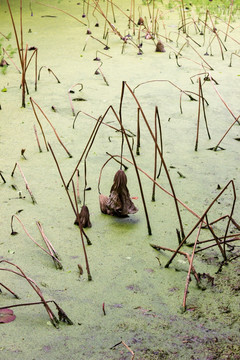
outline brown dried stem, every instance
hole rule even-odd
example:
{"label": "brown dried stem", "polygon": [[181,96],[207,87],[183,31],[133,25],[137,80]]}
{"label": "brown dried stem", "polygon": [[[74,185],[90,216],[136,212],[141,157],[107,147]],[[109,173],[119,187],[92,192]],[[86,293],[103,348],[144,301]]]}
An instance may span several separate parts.
{"label": "brown dried stem", "polygon": [[38,143],[39,152],[43,152],[42,151],[39,140],[36,127],[34,123],[34,127],[33,125],[34,129],[34,132],[36,137],[37,145]]}
{"label": "brown dried stem", "polygon": [[25,183],[26,187],[26,188],[28,191],[31,197],[33,204],[37,203],[31,191],[27,181],[21,168],[18,162],[16,162],[12,172],[11,175],[13,177],[15,169],[16,169],[17,166],[19,170],[22,177]]}
{"label": "brown dried stem", "polygon": [[[175,250],[170,248],[165,247],[153,244],[150,244],[150,246],[157,250],[169,251],[170,252],[175,252]],[[178,252],[179,254],[184,255],[187,259],[190,265],[191,261],[190,256],[187,252],[179,251]],[[194,275],[194,276],[199,283],[199,278],[195,269],[193,265],[192,263],[191,270]]]}
{"label": "brown dried stem", "polygon": [[37,61],[38,49],[36,48],[33,52],[26,66],[25,72],[27,71],[28,67],[29,66],[32,59],[35,54],[35,91],[37,91],[37,79],[38,81],[37,74]]}
{"label": "brown dried stem", "polygon": [[38,220],[36,223],[42,237],[46,245],[51,256],[53,261],[56,268],[57,269],[63,269],[63,267],[60,261],[59,256],[53,247],[51,243],[46,236],[43,230],[43,228],[40,222]]}
{"label": "brown dried stem", "polygon": [[200,233],[202,227],[203,221],[201,221],[199,225],[199,226],[196,238],[193,249],[192,254],[190,260],[188,273],[187,275],[185,288],[183,302],[183,309],[185,312],[186,308],[186,301],[188,292],[188,288],[190,280],[190,276],[192,269],[193,261],[196,247]]}
{"label": "brown dried stem", "polygon": [[[236,200],[236,196],[234,183],[231,179],[223,189],[210,204],[205,211],[202,216],[198,221],[196,224],[188,234],[182,241],[179,245],[175,252],[168,262],[165,266],[166,268],[169,267],[169,266],[182,246],[186,241],[187,239],[199,225],[204,219],[206,215],[213,205],[228,187],[230,184],[232,185],[234,197],[233,204],[231,212],[231,219],[232,217],[232,216]],[[216,237],[215,239],[216,241],[220,251],[225,261],[227,260],[225,249],[225,245],[223,249]],[[225,237],[226,240],[227,232],[229,227],[230,221],[230,217],[226,228]]]}
{"label": "brown dried stem", "polygon": [[129,346],[127,346],[125,342],[121,341],[120,342],[111,347],[110,349],[114,349],[115,348],[121,344],[123,344],[132,355],[131,360],[134,360],[135,355],[133,351],[131,350]]}
{"label": "brown dried stem", "polygon": [[42,5],[48,7],[53,8],[61,12],[62,12],[67,15],[73,18],[82,24],[82,25],[87,26],[87,24],[83,23],[81,20],[69,13],[64,10],[58,8],[54,6],[47,4],[46,4],[36,1],[36,4]]}
{"label": "brown dried stem", "polygon": [[[46,244],[49,250],[50,251],[48,251],[41,246],[41,245],[37,243],[29,233],[26,228],[22,222],[16,215],[12,215],[11,220],[11,235],[14,235],[18,233],[13,230],[13,219],[16,218],[21,225],[24,231],[29,238],[39,247],[46,253],[54,259],[54,262],[57,262],[61,264],[57,257],[52,250],[50,250],[48,245]],[[45,243],[47,242],[44,239]]]}
{"label": "brown dried stem", "polygon": [[19,270],[19,272],[9,269],[4,268],[0,268],[0,270],[9,271],[26,279],[29,284],[37,294],[40,298],[49,316],[50,320],[53,325],[53,326],[58,327],[58,320],[46,302],[44,298],[40,289],[34,281],[25,275],[25,274],[21,268],[15,264],[7,260],[0,260],[0,263],[6,263],[15,267]]}
{"label": "brown dried stem", "polygon": [[198,109],[197,125],[196,141],[195,144],[195,151],[197,151],[198,145],[199,131],[200,115],[201,102],[200,93],[201,80],[199,76],[199,94]]}
{"label": "brown dried stem", "polygon": [[76,210],[73,203],[68,190],[68,187],[67,187],[61,171],[57,160],[55,155],[49,142],[48,145],[48,146],[50,150],[57,167],[60,177],[62,181],[63,185],[68,197],[73,210],[75,214],[76,215],[77,215]]}
{"label": "brown dried stem", "polygon": [[[66,184],[61,171],[57,160],[55,155],[50,144],[48,142],[48,145],[50,149],[52,155],[58,170],[60,177],[62,181],[62,183],[66,192],[71,205],[74,212],[75,216],[77,216],[77,212],[75,208],[72,200],[69,193],[68,188],[66,185]],[[88,237],[83,229],[82,228],[83,235],[84,235],[86,239],[89,244],[91,243]]]}
{"label": "brown dried stem", "polygon": [[225,39],[225,43],[226,42],[228,35],[229,28],[231,20],[233,8],[234,0],[231,0],[230,9],[228,22],[227,27]]}
{"label": "brown dried stem", "polygon": [[179,209],[175,192],[166,164],[161,151],[157,143],[156,143],[154,135],[150,126],[148,122],[140,104],[133,91],[126,82],[123,82],[123,88],[126,86],[132,95],[141,111],[143,119],[153,140],[156,144],[157,149],[167,176],[172,192],[174,199],[175,204],[180,227],[181,231],[181,235],[183,239],[185,236],[183,226]]}
{"label": "brown dried stem", "polygon": [[90,144],[94,143],[92,141],[93,138],[95,138],[97,133],[96,130],[97,128],[97,132],[103,120],[102,118],[99,118],[95,125],[91,134],[86,145],[80,158],[69,180],[67,184],[67,188],[68,188],[71,181],[72,181],[73,177],[79,166]]}
{"label": "brown dried stem", "polygon": [[4,53],[5,53],[16,69],[21,75],[21,71],[20,70],[14,62],[8,53],[4,48],[2,48],[3,52]]}
{"label": "brown dried stem", "polygon": [[207,120],[206,116],[205,105],[202,88],[201,80],[200,76],[198,79],[199,85],[199,101],[198,112],[197,127],[197,131],[195,147],[195,151],[197,151],[198,147],[199,130],[200,118],[201,108],[200,110],[201,103],[202,101],[202,106],[204,118],[206,128],[209,140],[210,139],[211,139],[210,133],[208,127]]}
{"label": "brown dried stem", "polygon": [[[91,119],[95,119],[93,120],[98,121],[98,119],[89,114],[87,114],[87,113],[80,110],[81,111],[78,111],[74,119],[73,124],[73,128],[74,130],[75,122],[79,114],[81,113],[91,118]],[[121,130],[107,123],[103,122],[102,123],[102,124],[116,131],[117,132],[121,131]]]}
{"label": "brown dried stem", "polygon": [[[69,325],[73,325],[73,323],[68,317],[66,314],[59,306],[54,300],[45,300],[45,302],[41,301],[37,302],[26,303],[10,305],[4,307],[0,307],[0,309],[12,308],[24,306],[28,306],[44,304],[53,303],[56,307],[58,311],[59,321],[62,321],[68,324]],[[58,320],[57,321],[58,323]]]}
{"label": "brown dried stem", "polygon": [[[231,236],[229,235],[228,237],[231,237],[231,239],[227,240],[225,240],[225,244],[226,244],[236,241],[240,240],[240,236],[236,236],[236,234],[232,239],[232,234]],[[197,250],[194,252],[196,253],[206,250],[213,247],[217,246],[217,244],[215,243],[213,244],[208,246]],[[220,245],[223,245],[224,243],[224,241],[219,241]],[[206,242],[208,241],[212,241],[216,239],[209,239],[211,240],[206,240]],[[202,243],[204,242],[198,242],[198,244]],[[220,239],[223,238],[222,236]]]}
{"label": "brown dried stem", "polygon": [[35,107],[33,103],[33,101],[31,97],[30,96],[30,101],[32,106],[35,117],[38,123],[42,133],[44,139],[45,147],[46,145],[46,150],[49,151],[47,144],[47,143],[44,131],[43,130],[41,123],[36,112]]}
{"label": "brown dried stem", "polygon": [[38,75],[38,80],[40,80],[40,75],[43,68],[46,68],[48,70],[49,74],[51,73],[55,78],[59,84],[60,82],[60,81],[56,75],[51,69],[46,66],[42,66],[39,70]]}
{"label": "brown dried stem", "polygon": [[[180,92],[180,96],[183,92],[191,101],[197,101],[193,96],[189,94],[185,91],[180,88],[175,84],[172,82],[168,80],[162,79],[158,79],[160,80],[151,80],[140,83],[132,89],[133,93],[135,93],[135,90],[139,87],[146,84],[154,82],[166,82],[178,89]],[[181,102],[180,103],[180,110],[182,114]],[[196,93],[195,95],[197,95]]]}
{"label": "brown dried stem", "polygon": [[[32,98],[31,96],[30,99],[31,102],[33,108],[34,107],[33,104],[35,104],[45,118],[48,122],[52,128],[59,142],[64,149],[67,153],[70,158],[72,157],[72,156],[65,146],[64,145],[61,140],[56,130],[41,108]],[[39,120],[37,116],[36,118],[39,124]],[[34,111],[35,116],[36,116],[36,112]],[[41,129],[42,131],[42,128]]]}
{"label": "brown dried stem", "polygon": [[211,81],[213,87],[220,99],[223,103],[230,113],[238,123],[240,126],[240,124],[237,117],[234,115],[232,111],[226,103],[217,89],[212,78],[211,73],[209,73],[209,77]]}
{"label": "brown dried stem", "polygon": [[137,140],[136,151],[136,155],[140,155],[140,149],[139,151],[140,147],[140,110],[138,107],[137,112]]}
{"label": "brown dried stem", "polygon": [[220,144],[228,133],[235,123],[237,122],[239,123],[240,114],[234,121],[228,129],[224,134],[217,144],[213,149],[215,151],[217,151],[220,146]]}
{"label": "brown dried stem", "polygon": [[75,112],[71,97],[72,90],[75,86],[80,85],[80,90],[79,90],[80,92],[83,88],[83,84],[81,83],[77,83],[73,85],[72,85],[70,89],[68,91],[68,95],[71,108],[73,116],[75,116]]}
{"label": "brown dried stem", "polygon": [[233,55],[240,57],[240,55],[234,52],[235,53],[231,53],[229,67],[233,66],[232,65],[232,59]]}
{"label": "brown dried stem", "polygon": [[155,142],[154,161],[154,175],[153,179],[154,179],[153,185],[152,196],[152,201],[155,201],[155,194],[156,182],[156,178],[159,178],[161,172],[162,166],[162,162],[161,162],[158,174],[157,176],[157,149],[156,145],[157,141],[157,124],[159,128],[160,140],[160,144],[162,154],[163,152],[162,135],[160,119],[158,108],[156,105],[155,110]]}
{"label": "brown dried stem", "polygon": [[[148,233],[150,235],[152,234],[151,227],[148,215],[145,199],[139,174],[138,169],[130,143],[124,127],[122,124],[120,117],[119,118],[116,112],[112,106],[110,106],[102,117],[103,120],[107,113],[110,108],[112,109],[115,116],[118,121],[125,139],[130,152],[133,163],[136,173],[141,196],[145,214],[146,219],[147,223]],[[124,83],[123,81],[122,92],[122,96],[123,98],[124,90]],[[120,108],[119,112],[121,115],[121,108],[122,102],[120,102]]]}
{"label": "brown dried stem", "polygon": [[[135,25],[137,25],[132,17],[125,13],[119,6],[112,2],[112,0],[108,0],[106,1],[111,2],[111,5],[117,8],[122,14],[128,18],[129,22],[131,22]],[[116,22],[115,20],[114,22]]]}
{"label": "brown dried stem", "polygon": [[76,211],[78,223],[79,228],[82,242],[83,249],[85,260],[87,273],[88,275],[88,281],[91,281],[92,279],[92,277],[90,271],[88,259],[86,250],[83,238],[83,234],[82,229],[80,218],[78,207],[77,199],[76,194],[74,183],[72,180],[72,184],[74,196],[75,201]]}
{"label": "brown dried stem", "polygon": [[15,293],[9,288],[2,283],[0,283],[0,286],[4,287],[7,291],[11,293],[15,298],[19,299],[19,296]]}
{"label": "brown dried stem", "polygon": [[2,171],[0,171],[0,176],[2,179],[5,184],[6,182],[6,181],[3,175],[2,176]]}

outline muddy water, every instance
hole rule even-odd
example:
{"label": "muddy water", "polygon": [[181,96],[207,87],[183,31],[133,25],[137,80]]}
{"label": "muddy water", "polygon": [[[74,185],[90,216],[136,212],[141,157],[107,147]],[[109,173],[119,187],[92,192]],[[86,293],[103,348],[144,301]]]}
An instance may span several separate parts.
{"label": "muddy water", "polygon": [[[20,75],[12,64],[8,67],[6,75],[0,74],[0,87],[8,90],[0,93],[0,125],[1,167],[6,183],[0,183],[1,209],[0,227],[1,237],[1,257],[17,264],[39,285],[46,299],[54,299],[74,323],[73,327],[61,324],[57,331],[51,324],[43,307],[39,305],[14,309],[16,321],[2,325],[2,339],[0,350],[4,359],[61,359],[128,359],[132,356],[123,345],[109,349],[123,340],[134,352],[137,359],[187,359],[238,358],[240,352],[238,339],[239,333],[239,264],[237,259],[224,266],[221,273],[215,274],[222,259],[220,252],[215,248],[196,256],[194,260],[196,271],[214,276],[214,286],[205,278],[204,291],[198,288],[194,278],[190,284],[186,312],[182,313],[181,308],[188,267],[185,257],[178,256],[168,269],[164,268],[171,254],[159,252],[150,247],[151,243],[175,249],[178,243],[176,230],[179,226],[173,199],[159,188],[156,193],[156,202],[151,202],[152,184],[147,177],[141,175],[152,231],[149,237],[135,170],[130,165],[127,171],[129,191],[139,212],[123,220],[101,214],[98,201],[98,181],[101,168],[108,158],[106,152],[119,155],[121,150],[121,135],[102,124],[87,158],[87,181],[86,204],[89,208],[93,228],[85,230],[93,244],[86,249],[93,281],[88,283],[79,229],[73,225],[75,217],[64,189],[51,153],[47,151],[28,96],[25,109],[21,108]],[[225,151],[206,150],[215,146],[234,120],[209,81],[204,83],[203,92],[209,104],[206,110],[211,140],[207,135],[201,112],[198,151],[194,151],[197,125],[198,103],[182,95],[182,115],[179,108],[180,92],[170,81],[183,90],[198,93],[197,75],[191,83],[190,77],[203,72],[202,60],[190,46],[183,48],[178,68],[172,49],[179,50],[186,40],[182,36],[177,41],[178,10],[168,11],[162,7],[164,22],[159,21],[159,34],[172,38],[172,43],[163,39],[166,53],[156,53],[154,43],[141,37],[143,54],[137,55],[138,50],[130,43],[122,50],[122,40],[109,29],[108,49],[85,33],[88,28],[92,31],[92,35],[103,42],[104,20],[98,13],[97,19],[89,15],[89,23],[81,17],[83,6],[71,1],[53,1],[52,5],[72,14],[88,25],[85,26],[58,10],[32,2],[33,17],[27,3],[23,9],[24,43],[38,48],[38,69],[42,68],[37,92],[34,91],[34,65],[30,65],[26,75],[30,96],[37,102],[51,122],[65,146],[73,157],[69,158],[57,139],[52,128],[42,114],[38,113],[47,139],[55,153],[65,180],[69,180],[84,149],[96,121],[83,113],[99,118],[111,104],[118,113],[123,80],[133,89],[140,83],[151,80],[169,80],[142,85],[134,91],[153,129],[155,105],[159,109],[163,138],[163,153],[177,197],[200,217],[227,182],[234,180],[237,196],[239,192],[239,140],[239,125],[234,125],[221,144]],[[216,39],[212,45],[212,56],[204,56],[212,34],[206,33],[205,41],[190,25],[188,34],[202,46],[191,44],[212,67],[211,76],[219,83],[217,89],[235,116],[239,116],[239,58],[233,56],[233,67],[228,67],[231,53],[239,50],[239,45],[231,39],[227,39],[223,61]],[[0,301],[1,306],[40,301],[27,282],[8,272],[1,272],[1,281],[19,295],[21,300],[14,299],[3,287]],[[45,246],[35,222],[40,221],[46,235],[60,255],[64,269],[56,270],[51,259],[29,239],[18,221],[14,218],[14,229],[18,234],[11,237],[10,216],[16,213],[31,236],[41,245]],[[141,155],[136,157],[137,165],[153,177],[154,144],[141,118]],[[121,117],[125,128],[136,134],[137,128],[137,106],[129,91],[125,90]],[[228,189],[214,206],[209,214],[209,222],[231,212],[233,200],[232,188]],[[120,168],[112,159],[103,170],[100,186],[101,193],[108,195],[115,172]],[[13,31],[5,2],[0,1],[0,31],[5,35]],[[184,229],[187,235],[197,221],[197,217],[180,205]],[[77,85],[70,97],[85,99],[73,102],[75,112],[82,111],[73,126],[73,118],[67,91],[78,82],[83,85],[82,92]],[[128,34],[128,19],[115,8],[116,28],[124,35]],[[10,176],[16,161],[20,166],[38,204],[33,205],[19,170]],[[97,56],[104,62],[101,69],[109,85],[95,72],[100,63],[92,60]],[[224,235],[226,223],[222,221],[213,226],[217,236]],[[163,169],[158,181],[161,186],[172,192]],[[84,166],[80,163],[80,197],[83,202]],[[114,115],[110,112],[104,121],[115,127],[120,127]],[[237,18],[231,35],[235,40],[240,38]],[[42,149],[40,154],[32,125],[36,125]],[[239,222],[239,205],[237,197],[233,219]],[[201,230],[201,240],[209,239],[213,236],[206,230]],[[126,1],[120,4],[123,11],[129,14],[130,4]],[[147,7],[141,6],[138,10],[149,19]],[[13,11],[18,26],[18,4],[14,4]],[[236,247],[227,252],[228,256],[237,255]],[[125,144],[124,157],[132,159]],[[82,265],[84,272],[79,278],[78,264]],[[218,27],[225,32],[227,26],[219,22]],[[47,68],[51,69],[59,79],[59,84]],[[194,242],[196,235],[195,231],[188,242]],[[13,59],[20,68],[17,53]],[[238,231],[231,225],[230,231],[234,234]],[[132,150],[136,153],[136,136]],[[9,42],[16,48],[14,37]],[[25,149],[25,159],[21,155],[21,149]],[[101,310],[105,302],[106,316]],[[114,21],[109,8],[109,20]],[[184,247],[191,255],[192,248]],[[100,4],[105,10],[106,3]],[[100,26],[95,28],[96,20]]]}

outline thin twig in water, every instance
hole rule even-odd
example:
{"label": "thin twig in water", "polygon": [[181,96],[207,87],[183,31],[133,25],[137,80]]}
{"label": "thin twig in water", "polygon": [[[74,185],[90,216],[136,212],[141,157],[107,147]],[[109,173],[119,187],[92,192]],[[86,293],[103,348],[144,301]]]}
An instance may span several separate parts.
{"label": "thin twig in water", "polygon": [[83,88],[83,84],[81,83],[77,83],[73,85],[72,85],[70,89],[68,91],[68,95],[71,108],[73,116],[75,116],[75,112],[72,101],[71,96],[70,94],[74,91],[72,90],[75,86],[80,85],[80,87],[79,91],[81,91]]}
{"label": "thin twig in water", "polygon": [[78,224],[79,228],[82,242],[83,249],[85,260],[87,273],[88,275],[88,281],[91,281],[92,279],[92,277],[90,271],[88,259],[86,249],[83,238],[83,235],[81,223],[78,208],[78,206],[76,194],[74,183],[72,180],[72,184],[74,195],[76,209]]}
{"label": "thin twig in water", "polygon": [[200,233],[202,227],[203,221],[201,221],[199,225],[198,233],[197,234],[193,249],[192,254],[190,260],[188,273],[187,275],[185,288],[183,302],[183,309],[185,312],[186,308],[186,301],[188,292],[188,288],[190,280],[190,276],[192,269],[194,256],[196,247]]}
{"label": "thin twig in water", "polygon": [[46,236],[43,230],[43,228],[40,222],[38,220],[36,223],[42,237],[47,247],[49,252],[51,255],[53,261],[56,268],[57,269],[63,269],[63,267],[60,261],[59,256],[53,247],[51,243]]}
{"label": "thin twig in water", "polygon": [[38,76],[38,80],[40,80],[40,77],[41,71],[44,67],[45,68],[48,70],[49,74],[51,73],[55,78],[59,84],[60,82],[60,81],[53,71],[49,68],[45,67],[47,66],[43,66],[39,69]]}
{"label": "thin twig in water", "polygon": [[33,125],[34,129],[34,132],[36,137],[37,145],[38,143],[39,152],[43,152],[42,151],[39,140],[36,127],[34,123],[34,127]]}
{"label": "thin twig in water", "polygon": [[16,162],[13,170],[11,174],[12,178],[13,176],[16,168],[17,166],[23,179],[25,183],[26,187],[26,188],[28,191],[31,197],[33,204],[36,204],[37,203],[31,191],[27,181],[21,168],[18,162]]}
{"label": "thin twig in water", "polygon": [[[50,121],[47,117],[46,115],[38,104],[30,97],[30,102],[31,100],[32,107],[34,107],[33,104],[36,105],[42,114],[48,122],[52,128],[59,142],[64,149],[67,153],[70,159],[72,156],[65,146],[64,145],[61,140],[56,130]],[[39,120],[37,116],[36,117],[36,113],[34,110],[34,113],[39,124]]]}

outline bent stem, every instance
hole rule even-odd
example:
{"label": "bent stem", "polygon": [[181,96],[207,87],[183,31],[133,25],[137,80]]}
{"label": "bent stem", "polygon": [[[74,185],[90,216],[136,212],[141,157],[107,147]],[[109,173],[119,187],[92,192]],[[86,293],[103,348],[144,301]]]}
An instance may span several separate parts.
{"label": "bent stem", "polygon": [[[150,246],[157,250],[161,250],[166,251],[175,252],[175,250],[170,248],[165,247],[153,244],[150,244]],[[178,252],[179,254],[184,255],[187,259],[189,263],[189,266],[191,261],[189,254],[187,252],[179,251]],[[192,263],[191,268],[191,270],[194,275],[195,279],[199,282],[199,278],[197,273]]]}
{"label": "bent stem", "polygon": [[98,75],[100,71],[100,73],[106,85],[109,86],[109,84],[101,69],[101,68],[103,64],[103,63],[104,62],[100,61],[101,62],[97,69],[96,68],[95,74]]}
{"label": "bent stem", "polygon": [[[148,215],[145,199],[141,182],[140,177],[137,166],[135,158],[127,135],[124,127],[122,124],[120,117],[117,114],[113,107],[111,105],[111,108],[117,120],[118,121],[125,139],[130,152],[133,163],[137,177],[139,187],[141,195],[143,205],[146,219],[148,231],[149,236],[150,235],[152,235],[151,227]],[[109,107],[103,116],[102,120],[105,117],[110,107]],[[122,91],[122,97],[124,93],[124,86],[123,84]],[[119,112],[121,115],[121,109],[122,101],[120,104],[120,108]],[[121,157],[122,159],[122,154]]]}
{"label": "bent stem", "polygon": [[72,112],[72,115],[75,116],[75,112],[71,97],[71,95],[70,94],[74,91],[72,90],[75,86],[80,85],[80,90],[79,90],[80,92],[83,88],[83,84],[81,83],[77,83],[73,85],[72,85],[68,91],[68,95],[71,108]]}
{"label": "bent stem", "polygon": [[[73,124],[73,130],[75,127],[75,123],[79,114],[81,113],[91,118],[91,119],[95,119],[93,120],[98,121],[98,119],[89,114],[85,112],[80,110],[81,111],[78,111],[74,119]],[[107,123],[103,122],[102,123],[102,124],[116,131],[117,132],[118,132],[120,131],[121,130]]]}
{"label": "bent stem", "polygon": [[202,220],[199,225],[199,227],[196,238],[193,249],[192,254],[190,260],[188,273],[187,275],[185,288],[183,302],[183,309],[185,312],[186,308],[186,302],[188,291],[189,283],[191,279],[190,276],[192,269],[194,256],[196,247],[200,233],[202,227],[203,221],[204,220]]}
{"label": "bent stem", "polygon": [[31,61],[32,60],[34,55],[35,55],[35,91],[37,91],[37,80],[38,82],[37,73],[37,61],[38,49],[36,48],[33,52],[26,66],[25,72],[25,74]]}
{"label": "bent stem", "polygon": [[[235,187],[233,180],[230,180],[227,184],[217,196],[210,204],[196,224],[185,238],[181,242],[173,255],[165,266],[167,269],[171,263],[179,250],[186,241],[187,239],[204,219],[206,215],[213,205],[228,187],[231,183],[233,190],[234,195],[234,199],[233,206],[231,212],[231,217],[229,217],[228,223],[225,234],[225,238],[226,240],[227,232],[229,227],[233,212],[236,200],[236,196]],[[225,248],[226,247],[222,248],[219,241],[217,237],[215,237],[216,242],[223,257],[224,261],[227,261],[226,253]],[[211,231],[210,227],[209,228]]]}
{"label": "bent stem", "polygon": [[[37,121],[41,130],[44,140],[45,146],[46,146],[46,150],[49,151],[47,144],[47,143],[44,131],[43,130],[41,123],[36,112],[35,107],[33,103],[33,101],[31,97],[30,96],[30,100],[34,114]],[[36,132],[35,133],[36,135]],[[40,151],[40,148],[39,149]]]}
{"label": "bent stem", "polygon": [[20,267],[13,263],[7,260],[0,260],[0,263],[6,263],[15,267],[19,270],[19,272],[9,269],[4,268],[0,268],[0,270],[9,271],[15,274],[24,278],[29,284],[37,294],[40,298],[49,316],[50,320],[54,327],[58,328],[58,320],[46,302],[39,287],[38,286],[33,280],[26,276],[22,269]]}
{"label": "bent stem", "polygon": [[[166,82],[178,89],[180,92],[180,111],[182,114],[181,99],[182,93],[186,95],[192,101],[197,101],[193,96],[187,93],[187,91],[182,90],[182,89],[172,82],[173,81],[162,79],[157,79],[155,80],[151,80],[140,83],[136,86],[133,88],[132,92],[135,93],[135,90],[139,87],[146,84],[154,82]],[[196,93],[195,95],[197,95]]]}
{"label": "bent stem", "polygon": [[[62,183],[66,192],[71,205],[74,212],[75,216],[77,216],[77,213],[72,200],[69,193],[68,188],[66,185],[65,181],[61,172],[60,167],[57,160],[55,155],[50,144],[48,142],[48,145],[49,147],[54,160],[61,179],[62,181]],[[83,234],[85,237],[88,243],[91,243],[88,237],[83,229],[82,230]]]}
{"label": "bent stem", "polygon": [[86,150],[86,154],[84,160],[84,198],[83,205],[85,205],[85,194],[87,187],[87,167],[86,163],[89,152],[93,144],[97,134],[102,122],[101,120],[101,116],[100,116],[96,124],[95,131],[93,134],[91,141],[89,144],[88,150],[87,148]]}
{"label": "bent stem", "polygon": [[69,13],[64,10],[61,9],[51,5],[42,3],[37,1],[36,0],[36,4],[42,5],[50,8],[53,8],[61,12],[62,12],[67,15],[78,21],[80,23],[85,26],[87,26],[87,24],[83,23],[81,20]]}
{"label": "bent stem", "polygon": [[77,170],[89,146],[92,146],[93,142],[93,139],[95,139],[97,132],[103,120],[104,119],[100,117],[97,121],[89,138],[87,143],[79,160],[69,180],[67,184],[67,188],[68,188],[71,181],[72,181],[73,177]]}
{"label": "bent stem", "polygon": [[88,275],[88,281],[91,281],[92,279],[92,277],[90,271],[88,259],[86,249],[83,238],[83,234],[82,229],[80,218],[78,207],[77,199],[76,194],[74,183],[72,180],[72,186],[74,195],[76,210],[77,217],[78,223],[79,228],[82,242],[83,249],[85,260],[87,273]]}
{"label": "bent stem", "polygon": [[[210,132],[208,126],[206,115],[205,106],[205,99],[203,95],[202,85],[201,82],[201,78],[200,80],[200,89],[199,98],[201,98],[202,102],[202,106],[204,118],[206,129],[208,136],[209,140],[211,139]],[[208,106],[208,103],[207,104]]]}
{"label": "bent stem", "polygon": [[18,72],[20,75],[21,73],[21,71],[20,70],[14,62],[11,57],[6,50],[7,49],[2,48],[4,54],[5,53],[6,54],[8,58],[12,63]]}
{"label": "bent stem", "polygon": [[[27,66],[27,55],[28,45],[26,45],[25,53],[24,55],[23,40],[23,33],[22,12],[22,0],[20,0],[19,13],[20,11],[20,42],[19,39],[18,34],[16,28],[9,0],[7,0],[8,9],[10,15],[13,28],[16,42],[18,51],[19,58],[21,66],[22,72],[21,71],[22,76],[21,80],[22,96],[22,107],[25,108],[26,104],[25,100],[26,90],[28,94],[28,91],[26,81],[26,74],[27,68],[32,58],[29,61]],[[35,91],[36,89],[36,74],[35,76]],[[36,67],[37,66],[35,62],[35,69]]]}
{"label": "bent stem", "polygon": [[21,168],[18,162],[16,162],[12,172],[11,174],[12,178],[13,176],[16,168],[17,166],[23,179],[25,183],[26,187],[27,191],[28,189],[29,194],[31,197],[33,204],[36,204],[37,203],[32,193],[27,181]]}
{"label": "bent stem", "polygon": [[13,219],[16,218],[21,225],[24,231],[29,238],[39,247],[47,254],[52,257],[52,260],[53,258],[55,263],[55,261],[61,264],[57,257],[57,255],[56,257],[52,251],[48,251],[41,246],[41,245],[37,243],[29,233],[26,228],[22,222],[16,215],[12,215],[11,220],[11,235],[15,235],[18,233],[13,230]]}
{"label": "bent stem", "polygon": [[24,306],[41,305],[42,303],[42,305],[50,303],[53,303],[56,307],[58,311],[59,321],[61,321],[66,323],[69,325],[73,325],[73,323],[68,317],[66,314],[59,306],[54,300],[45,300],[45,302],[41,301],[37,302],[25,303],[9,305],[4,307],[0,307],[0,309],[12,308]]}
{"label": "bent stem", "polygon": [[[15,293],[9,288],[2,283],[0,283],[0,286],[4,287],[7,291],[11,293],[16,299],[19,299],[19,296]],[[3,307],[0,308],[1,310],[2,308]],[[7,306],[6,308],[8,308]]]}
{"label": "bent stem", "polygon": [[42,237],[46,245],[51,256],[53,261],[56,268],[57,269],[63,269],[63,267],[60,261],[59,257],[57,253],[53,247],[51,243],[46,236],[43,230],[43,228],[40,222],[38,220],[36,223]]}
{"label": "bent stem", "polygon": [[232,59],[233,55],[240,57],[240,55],[236,53],[231,53],[229,67],[233,66],[232,65]]}
{"label": "bent stem", "polygon": [[69,199],[70,203],[75,214],[76,216],[77,214],[75,208],[69,193],[68,188],[66,185],[66,184],[61,171],[57,160],[52,148],[49,142],[48,145],[48,146],[50,150],[56,165],[61,179],[65,190]]}
{"label": "bent stem", "polygon": [[49,73],[50,75],[50,73],[54,76],[58,83],[60,83],[60,81],[53,71],[49,68],[46,67],[48,66],[43,66],[39,69],[38,76],[38,80],[40,80],[41,69],[42,70],[44,68],[46,68]]}
{"label": "bent stem", "polygon": [[183,239],[185,237],[184,232],[182,221],[179,209],[175,192],[166,164],[161,151],[157,143],[156,143],[154,135],[150,126],[148,122],[140,104],[133,91],[126,82],[123,82],[123,88],[126,86],[132,95],[136,102],[138,107],[139,107],[142,114],[142,116],[150,134],[152,138],[155,143],[164,168],[171,188],[174,199],[175,204],[180,227],[181,231],[181,235]]}
{"label": "bent stem", "polygon": [[[56,130],[41,108],[32,98],[31,96],[30,99],[32,106],[32,108],[34,103],[48,122],[52,128],[59,142],[64,149],[67,153],[70,159],[71,157],[72,159],[72,155],[70,153],[64,145],[61,140]],[[39,120],[37,116],[36,117],[36,113],[34,110],[34,113],[39,124]],[[42,131],[42,128],[41,129]]]}
{"label": "bent stem", "polygon": [[211,81],[213,87],[220,99],[223,103],[230,113],[238,123],[240,126],[240,124],[237,117],[234,115],[232,111],[226,103],[222,97],[218,90],[217,90],[212,78],[211,73],[209,73],[209,77]]}
{"label": "bent stem", "polygon": [[239,123],[240,114],[234,121],[228,129],[224,134],[217,144],[213,149],[215,151],[217,151],[220,145],[220,144],[228,133],[235,123],[237,122]]}

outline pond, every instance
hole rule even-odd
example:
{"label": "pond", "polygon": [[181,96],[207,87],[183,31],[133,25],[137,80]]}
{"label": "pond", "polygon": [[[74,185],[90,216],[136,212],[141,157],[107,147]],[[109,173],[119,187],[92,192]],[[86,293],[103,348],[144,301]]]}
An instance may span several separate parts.
{"label": "pond", "polygon": [[[89,1],[58,0],[25,1],[22,10],[22,37],[21,32],[20,1],[9,1],[19,43],[19,53],[7,1],[0,0],[0,55],[8,64],[0,68],[0,121],[1,277],[0,308],[11,308],[15,314],[10,318],[0,312],[2,336],[0,355],[6,359],[148,359],[240,359],[238,297],[240,285],[239,242],[239,149],[240,139],[239,116],[240,76],[239,41],[240,37],[239,4],[235,1],[233,7],[227,2],[194,2],[183,5],[182,1]],[[99,199],[108,202],[115,175],[119,169],[127,175],[126,195],[130,211],[112,209],[108,204],[101,213]],[[82,229],[75,224],[76,215],[84,205],[89,211],[91,227]],[[58,318],[59,306],[61,320],[71,319],[72,325],[51,318],[52,311]],[[155,51],[159,40],[161,51]],[[26,87],[24,106],[22,95]],[[126,179],[123,174],[120,183]]]}

